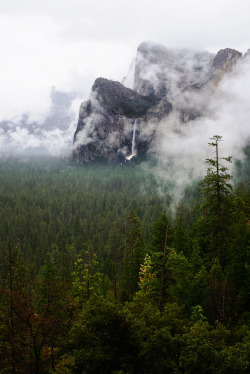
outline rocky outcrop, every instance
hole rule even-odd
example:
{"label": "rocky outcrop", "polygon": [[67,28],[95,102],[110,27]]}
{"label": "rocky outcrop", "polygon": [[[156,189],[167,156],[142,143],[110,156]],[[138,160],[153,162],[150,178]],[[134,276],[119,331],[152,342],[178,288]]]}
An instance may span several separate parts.
{"label": "rocky outcrop", "polygon": [[163,96],[167,95],[168,97],[173,99],[176,93],[192,85],[205,83],[208,79],[213,60],[213,54],[205,51],[179,50],[175,49],[169,49],[161,45],[146,42],[141,44],[138,48],[135,68],[134,89],[143,95],[153,92]]}
{"label": "rocky outcrop", "polygon": [[157,148],[157,138],[161,138],[161,132],[164,127],[169,126],[171,131],[176,131],[180,129],[175,127],[175,123],[182,124],[193,121],[202,116],[206,116],[208,99],[224,75],[231,72],[236,64],[242,57],[241,53],[232,49],[221,50],[215,55],[205,51],[179,50],[165,48],[161,45],[145,42],[138,47],[134,70],[130,71],[127,81],[132,82],[133,89],[125,87],[123,84],[102,78],[96,79],[88,101],[83,103],[80,108],[79,119],[74,138],[74,145],[73,156],[75,161],[80,163],[98,159],[113,161],[125,162],[136,156],[145,155],[153,149],[152,144]]}
{"label": "rocky outcrop", "polygon": [[218,83],[223,77],[226,73],[232,72],[239,59],[241,59],[243,54],[233,49],[226,48],[219,51],[216,55],[213,61],[211,72],[211,79],[215,82],[213,83]]}
{"label": "rocky outcrop", "polygon": [[81,105],[78,124],[74,139],[74,159],[78,162],[87,162],[96,159],[106,159],[110,161],[118,160],[122,162],[138,153],[143,154],[147,153],[149,147],[152,140],[153,132],[150,128],[150,119],[153,117],[152,112],[159,120],[163,115],[167,115],[171,110],[171,104],[166,102],[164,108],[158,109],[161,99],[152,93],[147,96],[143,96],[133,90],[127,88],[120,83],[102,78],[98,78],[95,82],[92,88],[92,92],[89,100]]}

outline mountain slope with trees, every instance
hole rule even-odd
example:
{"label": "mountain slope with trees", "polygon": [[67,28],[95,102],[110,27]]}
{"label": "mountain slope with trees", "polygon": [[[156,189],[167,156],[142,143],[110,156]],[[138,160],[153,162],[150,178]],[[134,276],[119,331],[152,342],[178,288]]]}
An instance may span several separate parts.
{"label": "mountain slope with trees", "polygon": [[151,171],[135,164],[129,167],[97,164],[74,167],[66,160],[43,160],[26,162],[15,160],[2,160],[0,165],[0,373],[117,373],[221,373],[248,373],[250,369],[250,309],[249,298],[250,288],[249,225],[250,207],[248,167],[246,163],[236,163],[235,176],[240,175],[242,179],[233,185],[227,167],[228,157],[223,159],[219,148],[220,136],[215,136],[210,143],[215,150],[214,157],[207,160],[209,168],[203,179],[187,187],[182,200],[173,208],[171,186],[155,177]]}

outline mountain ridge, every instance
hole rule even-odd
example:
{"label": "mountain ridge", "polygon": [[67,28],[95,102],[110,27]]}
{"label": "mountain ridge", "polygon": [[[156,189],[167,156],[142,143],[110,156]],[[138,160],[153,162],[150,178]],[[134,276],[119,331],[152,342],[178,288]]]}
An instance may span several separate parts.
{"label": "mountain ridge", "polygon": [[133,82],[133,89],[127,87],[121,83],[102,78],[96,78],[89,99],[81,105],[77,127],[74,135],[73,158],[76,163],[87,162],[100,159],[104,159],[110,162],[126,162],[139,155],[146,155],[157,151],[157,141],[161,136],[161,128],[166,128],[170,113],[179,119],[179,124],[175,129],[172,123],[170,131],[180,131],[180,124],[184,125],[201,117],[208,115],[208,105],[209,99],[224,76],[231,73],[242,58],[242,53],[230,48],[222,49],[216,54],[204,51],[169,49],[160,44],[144,42],[138,46],[134,70],[129,80]]}

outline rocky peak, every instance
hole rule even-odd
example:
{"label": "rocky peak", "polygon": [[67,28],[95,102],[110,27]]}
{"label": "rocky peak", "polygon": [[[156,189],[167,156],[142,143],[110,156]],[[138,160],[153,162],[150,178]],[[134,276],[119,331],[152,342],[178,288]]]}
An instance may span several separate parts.
{"label": "rocky peak", "polygon": [[237,63],[242,57],[242,53],[239,52],[233,49],[227,48],[225,49],[221,49],[216,55],[213,61],[211,72],[211,79],[215,84],[223,78],[225,74],[229,73],[233,71],[233,69]]}
{"label": "rocky peak", "polygon": [[242,57],[242,53],[229,48],[221,50],[215,55],[205,51],[201,51],[182,49],[171,49],[159,44],[144,42],[138,47],[132,76],[126,81],[133,82],[130,89],[120,83],[103,78],[99,78],[95,81],[88,101],[81,105],[78,124],[74,138],[74,157],[77,162],[82,162],[100,158],[110,161],[118,160],[122,162],[130,160],[137,155],[147,154],[161,137],[161,132],[164,126],[168,126],[173,130],[179,131],[181,124],[193,121],[202,116],[206,116],[209,97],[212,96],[218,82],[226,74],[232,71],[235,65]]}
{"label": "rocky peak", "polygon": [[201,51],[182,49],[169,49],[159,44],[144,42],[138,48],[135,69],[134,86],[134,90],[144,95],[154,92],[157,96],[168,96],[169,99],[188,86],[195,85],[200,85],[207,81],[212,64],[214,55],[206,51]]}
{"label": "rocky peak", "polygon": [[244,58],[249,58],[250,56],[250,49],[248,49],[244,56]]}
{"label": "rocky peak", "polygon": [[99,102],[102,107],[105,107],[106,111],[111,114],[116,114],[130,118],[137,118],[145,115],[148,109],[157,104],[159,100],[153,93],[147,96],[143,96],[131,89],[127,88],[117,81],[113,81],[102,78],[97,78],[92,88],[92,91],[97,93],[97,97]]}
{"label": "rocky peak", "polygon": [[216,70],[230,71],[232,68],[242,56],[242,53],[241,53],[236,50],[228,48],[224,49],[221,49],[216,55],[213,61],[212,68]]}
{"label": "rocky peak", "polygon": [[[149,117],[152,117],[152,113],[157,112],[157,107],[161,99],[152,93],[146,96],[141,95],[135,91],[126,87],[120,83],[102,78],[97,78],[93,86],[89,100],[83,103],[80,108],[78,124],[74,137],[74,149],[73,153],[74,157],[77,162],[88,161],[96,159],[106,159],[109,161],[114,161],[118,159],[121,161],[129,160],[136,155],[138,150],[142,153],[146,153],[152,140],[153,133],[150,129],[148,132]],[[166,103],[164,110],[159,111],[159,115],[171,110],[171,105]]]}

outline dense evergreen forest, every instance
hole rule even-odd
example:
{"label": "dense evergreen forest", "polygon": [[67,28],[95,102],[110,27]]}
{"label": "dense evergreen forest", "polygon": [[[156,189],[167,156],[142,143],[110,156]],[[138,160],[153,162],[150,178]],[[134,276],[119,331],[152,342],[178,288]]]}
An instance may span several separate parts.
{"label": "dense evergreen forest", "polygon": [[4,159],[0,161],[0,373],[65,374],[75,373],[126,374],[185,373],[238,374],[250,372],[250,205],[249,167],[250,148],[245,148],[246,158],[244,162],[235,162],[233,179],[227,168],[231,157],[219,158],[218,153],[220,137],[215,136],[209,145],[214,148],[214,157],[206,160],[208,167],[207,175],[186,188],[180,201],[175,202],[169,184],[155,177],[153,170],[135,162],[128,166],[100,164],[75,166],[67,159],[50,159],[30,160]]}

